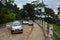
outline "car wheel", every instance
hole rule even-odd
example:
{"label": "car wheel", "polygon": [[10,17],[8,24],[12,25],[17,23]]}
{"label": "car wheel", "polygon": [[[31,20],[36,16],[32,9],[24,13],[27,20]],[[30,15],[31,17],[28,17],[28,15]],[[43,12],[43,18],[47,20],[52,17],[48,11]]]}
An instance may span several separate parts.
{"label": "car wheel", "polygon": [[23,29],[21,29],[21,33],[23,33]]}

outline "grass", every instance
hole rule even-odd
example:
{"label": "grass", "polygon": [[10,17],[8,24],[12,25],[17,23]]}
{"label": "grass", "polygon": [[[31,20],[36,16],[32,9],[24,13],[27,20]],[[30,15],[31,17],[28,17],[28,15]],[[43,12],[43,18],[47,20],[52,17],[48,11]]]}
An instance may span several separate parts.
{"label": "grass", "polygon": [[53,23],[54,29],[54,30],[59,36],[60,34],[60,26],[58,26],[54,24]]}
{"label": "grass", "polygon": [[54,35],[54,40],[60,40],[55,34]]}
{"label": "grass", "polygon": [[[58,26],[54,24],[53,23],[54,29],[54,30],[60,37],[60,26]],[[56,40],[60,40],[55,34],[54,35],[54,39]]]}
{"label": "grass", "polygon": [[[55,32],[60,36],[60,26],[56,25],[57,24],[52,24]],[[54,38],[55,40],[60,40],[60,39],[58,39],[58,38],[54,33]],[[48,29],[49,31],[49,26],[50,24],[48,22]],[[48,31],[48,33],[49,33],[49,32]]]}

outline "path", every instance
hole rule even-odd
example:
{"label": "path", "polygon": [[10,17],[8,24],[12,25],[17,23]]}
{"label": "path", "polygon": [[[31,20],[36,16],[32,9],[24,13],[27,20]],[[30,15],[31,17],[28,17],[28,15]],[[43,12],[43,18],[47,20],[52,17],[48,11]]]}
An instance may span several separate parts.
{"label": "path", "polygon": [[33,28],[34,27],[33,31],[28,39],[29,40],[45,40],[45,38],[42,30],[35,22],[34,24]]}

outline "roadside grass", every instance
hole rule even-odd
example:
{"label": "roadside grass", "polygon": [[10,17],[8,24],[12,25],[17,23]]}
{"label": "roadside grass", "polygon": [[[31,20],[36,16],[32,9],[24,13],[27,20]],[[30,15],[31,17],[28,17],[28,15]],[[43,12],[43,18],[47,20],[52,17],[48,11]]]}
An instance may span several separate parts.
{"label": "roadside grass", "polygon": [[[54,30],[60,37],[60,26],[53,24],[54,28]],[[54,39],[56,40],[60,40],[55,34],[54,35]]]}
{"label": "roadside grass", "polygon": [[54,30],[60,37],[60,26],[56,26],[58,25],[53,24],[54,28]]}
{"label": "roadside grass", "polygon": [[55,34],[53,36],[54,40],[60,40]]}
{"label": "roadside grass", "polygon": [[[60,36],[60,26],[56,25],[57,24],[52,24],[55,32]],[[54,35],[54,40],[60,40],[55,34]],[[50,23],[48,23],[48,31],[49,29],[49,27]],[[49,33],[49,31],[47,32]]]}

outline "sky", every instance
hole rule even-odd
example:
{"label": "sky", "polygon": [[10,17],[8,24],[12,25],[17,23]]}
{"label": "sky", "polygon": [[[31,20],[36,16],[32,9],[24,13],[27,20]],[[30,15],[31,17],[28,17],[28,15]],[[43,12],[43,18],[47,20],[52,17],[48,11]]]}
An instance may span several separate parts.
{"label": "sky", "polygon": [[[60,6],[57,5],[60,5],[60,0],[43,0],[44,2],[47,6],[48,4],[48,7],[52,8],[53,10],[57,12],[57,8]],[[15,2],[19,8],[23,8],[23,4],[24,5],[27,3],[31,3],[32,1],[36,1],[34,0],[15,0]],[[43,1],[41,0],[39,0],[41,1]]]}

